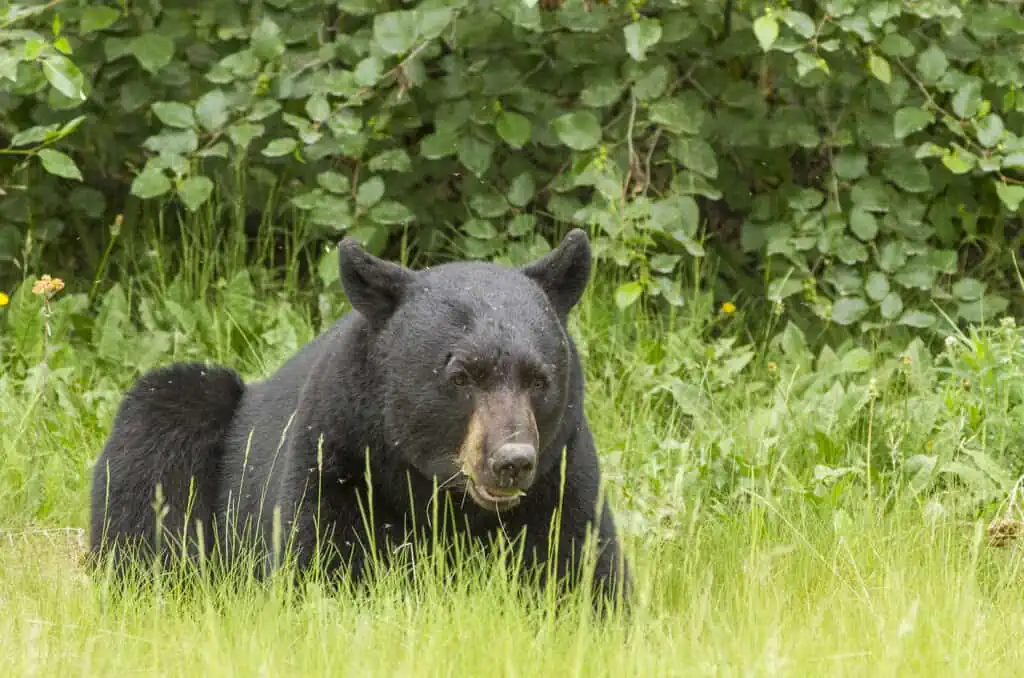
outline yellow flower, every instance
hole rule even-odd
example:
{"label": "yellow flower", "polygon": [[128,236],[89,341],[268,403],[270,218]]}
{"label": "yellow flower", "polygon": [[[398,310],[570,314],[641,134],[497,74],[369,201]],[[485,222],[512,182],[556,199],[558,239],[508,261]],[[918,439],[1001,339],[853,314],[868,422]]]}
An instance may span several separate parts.
{"label": "yellow flower", "polygon": [[722,313],[730,314],[736,311],[736,307],[731,301],[727,301],[722,304],[721,309]]}
{"label": "yellow flower", "polygon": [[35,282],[31,290],[34,295],[52,295],[60,291],[64,288],[64,281],[59,278],[53,278],[49,275],[43,275],[40,279]]}
{"label": "yellow flower", "polygon": [[10,300],[8,295],[0,291],[0,308],[4,307],[8,305]]}

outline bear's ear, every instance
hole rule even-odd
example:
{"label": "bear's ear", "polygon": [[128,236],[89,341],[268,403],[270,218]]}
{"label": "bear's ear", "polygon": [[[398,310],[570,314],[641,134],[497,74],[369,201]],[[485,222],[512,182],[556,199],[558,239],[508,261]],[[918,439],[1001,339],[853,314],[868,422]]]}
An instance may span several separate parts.
{"label": "bear's ear", "polygon": [[396,264],[376,257],[368,253],[352,238],[347,237],[339,243],[339,269],[341,285],[353,308],[366,317],[373,327],[378,327],[390,316],[401,301],[404,292],[413,276],[413,272]]}
{"label": "bear's ear", "polygon": [[578,303],[589,281],[591,270],[591,251],[588,237],[584,231],[577,228],[566,234],[559,246],[540,259],[522,268],[524,274],[538,283],[548,296],[557,313],[563,317]]}

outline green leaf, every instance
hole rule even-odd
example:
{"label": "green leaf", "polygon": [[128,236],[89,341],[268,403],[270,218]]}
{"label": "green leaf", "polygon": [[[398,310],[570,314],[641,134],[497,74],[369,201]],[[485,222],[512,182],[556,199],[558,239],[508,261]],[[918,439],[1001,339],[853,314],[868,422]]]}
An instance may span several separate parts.
{"label": "green leaf", "polygon": [[459,137],[454,133],[446,131],[439,131],[428,135],[423,138],[420,143],[420,154],[425,158],[434,160],[454,154],[458,150],[459,144]]}
{"label": "green leaf", "polygon": [[[234,144],[244,151],[251,143],[255,139],[259,137],[264,133],[265,129],[261,123],[241,122],[230,125],[227,129],[228,136]],[[203,116],[200,116],[201,121]]]}
{"label": "green leaf", "polygon": [[936,318],[933,314],[921,311],[910,310],[904,313],[899,320],[900,324],[921,329],[928,328],[936,322]]}
{"label": "green leaf", "polygon": [[383,179],[378,176],[374,176],[361,183],[357,189],[356,198],[356,205],[363,209],[366,209],[378,203],[383,197],[385,190],[385,184]]}
{"label": "green leaf", "polygon": [[705,256],[705,251],[702,245],[681,230],[675,230],[670,235],[683,246],[686,251],[693,257],[701,257]]}
{"label": "green leaf", "polygon": [[350,180],[346,176],[332,170],[327,170],[317,174],[317,183],[323,188],[331,193],[342,194],[348,194],[351,188]]}
{"label": "green leaf", "polygon": [[17,133],[11,138],[10,145],[16,147],[37,144],[56,135],[56,125],[37,125],[21,131]]}
{"label": "green leaf", "polygon": [[952,288],[953,295],[958,299],[965,301],[971,301],[979,299],[983,296],[986,286],[984,283],[974,278],[968,277],[961,279],[954,284]]}
{"label": "green leaf", "polygon": [[945,149],[930,141],[928,141],[921,144],[915,151],[914,155],[915,159],[920,159],[940,157],[945,153]]}
{"label": "green leaf", "polygon": [[883,52],[891,56],[901,58],[906,58],[912,56],[915,50],[913,44],[906,38],[895,32],[886,35],[879,44],[879,49]]}
{"label": "green leaf", "polygon": [[979,122],[975,123],[978,140],[983,146],[990,148],[994,147],[1002,140],[1005,130],[1003,121],[1001,117],[995,113],[991,113],[982,118]]}
{"label": "green leaf", "polygon": [[885,243],[879,250],[878,261],[879,267],[886,272],[893,273],[903,267],[906,262],[906,253],[902,242],[898,240]]}
{"label": "green leaf", "polygon": [[650,258],[649,263],[652,269],[660,273],[667,274],[672,272],[675,266],[681,259],[680,255],[657,254]]}
{"label": "green leaf", "polygon": [[675,175],[670,184],[670,190],[674,191],[687,195],[702,195],[712,200],[719,200],[722,196],[721,191],[712,185],[705,177],[690,170],[684,170]]}
{"label": "green leaf", "polygon": [[1024,199],[1024,185],[1015,184],[1011,185],[995,179],[995,189],[998,197],[1010,212],[1016,212]]}
{"label": "green leaf", "polygon": [[174,54],[175,45],[172,39],[155,32],[150,32],[136,37],[129,43],[129,51],[136,58],[143,69],[150,73],[156,73],[169,64]]}
{"label": "green leaf", "polygon": [[642,61],[646,60],[646,52],[660,41],[662,36],[662,30],[661,23],[655,18],[642,18],[626,26],[623,29],[627,51],[633,60]]}
{"label": "green leaf", "polygon": [[198,137],[195,131],[190,129],[184,130],[175,130],[171,129],[150,137],[144,141],[143,148],[160,154],[181,156],[190,154],[198,149]]}
{"label": "green leaf", "polygon": [[600,108],[612,105],[620,98],[625,87],[625,83],[619,78],[613,70],[605,69],[594,71],[587,71],[583,77],[583,87],[579,94],[580,104],[592,108]]}
{"label": "green leaf", "polygon": [[453,8],[445,7],[429,9],[424,9],[422,6],[416,9],[417,17],[417,29],[418,37],[423,40],[431,40],[439,36],[451,23],[454,16],[454,12]]}
{"label": "green leaf", "polygon": [[470,208],[479,216],[486,219],[491,219],[500,217],[507,213],[509,209],[509,204],[501,193],[494,190],[484,190],[474,194],[470,199],[469,204]]}
{"label": "green leaf", "polygon": [[155,167],[146,167],[142,172],[135,177],[130,188],[131,194],[142,199],[151,199],[165,194],[171,190],[172,186],[170,180],[164,175],[163,171]]}
{"label": "green leaf", "polygon": [[916,66],[918,72],[926,82],[933,83],[937,81],[948,68],[948,61],[946,56],[940,48],[932,44],[919,55]]}
{"label": "green leaf", "polygon": [[225,141],[219,141],[210,146],[204,147],[198,151],[198,156],[203,158],[210,157],[227,158],[229,154],[230,148],[229,144]]}
{"label": "green leaf", "polygon": [[511,217],[505,224],[505,228],[507,235],[516,238],[521,238],[532,234],[535,242],[542,238],[535,233],[537,220],[535,214],[519,213]]}
{"label": "green leaf", "polygon": [[978,112],[981,100],[981,81],[978,79],[971,79],[962,85],[953,96],[951,103],[954,114],[961,118],[972,118]]}
{"label": "green leaf", "polygon": [[880,81],[886,84],[890,84],[892,79],[891,67],[886,59],[876,54],[871,54],[868,61],[868,67],[873,76]]}
{"label": "green leaf", "polygon": [[324,121],[330,116],[331,110],[330,105],[325,95],[319,91],[310,96],[306,103],[305,109],[307,114],[312,121],[319,123]]}
{"label": "green leaf", "polygon": [[462,230],[473,238],[481,240],[492,240],[498,237],[498,232],[491,222],[484,219],[478,219],[474,218],[469,220],[463,224]]}
{"label": "green leaf", "polygon": [[1009,304],[1009,300],[1001,296],[995,295],[974,301],[961,303],[957,305],[957,315],[964,320],[971,323],[981,323],[1004,312]]}
{"label": "green leaf", "polygon": [[753,29],[755,36],[763,51],[768,52],[778,37],[779,31],[778,21],[771,14],[766,14],[761,16],[753,22]]}
{"label": "green leaf", "polygon": [[478,178],[486,174],[491,165],[494,150],[494,144],[471,135],[467,135],[458,142],[457,156],[460,162]]}
{"label": "green leaf", "polygon": [[42,141],[53,135],[56,130],[56,125],[37,125],[28,129],[24,129],[10,138],[10,145],[14,147],[29,145]]}
{"label": "green leaf", "polygon": [[827,74],[831,73],[827,61],[820,57],[814,56],[807,52],[799,51],[793,55],[796,62],[798,78],[802,78],[812,71],[819,70]]}
{"label": "green leaf", "polygon": [[781,14],[783,21],[798,34],[805,39],[809,39],[813,37],[818,30],[813,19],[804,12],[789,9],[785,9]]}
{"label": "green leaf", "polygon": [[649,118],[653,122],[676,134],[695,135],[699,133],[704,122],[705,113],[701,102],[694,97],[687,97],[683,96],[660,100],[651,105],[649,111]]}
{"label": "green leaf", "polygon": [[340,262],[335,249],[329,249],[321,255],[317,268],[318,274],[323,285],[328,287],[332,287],[337,283],[340,278]]}
{"label": "green leaf", "polygon": [[42,63],[42,69],[46,78],[53,87],[66,97],[70,99],[84,100],[86,97],[83,90],[84,78],[77,66],[69,59],[61,55],[46,57]]}
{"label": "green leaf", "polygon": [[931,177],[927,168],[922,162],[901,155],[883,166],[883,176],[907,193],[925,193],[932,189]]}
{"label": "green leaf", "polygon": [[889,201],[883,184],[877,177],[869,176],[858,182],[851,190],[851,199],[854,205],[862,209],[875,212],[884,212],[889,210]]}
{"label": "green leaf", "polygon": [[839,179],[850,180],[856,179],[862,176],[866,173],[868,164],[867,156],[863,152],[850,150],[846,150],[835,156],[833,163],[833,169]]}
{"label": "green leaf", "polygon": [[895,113],[893,126],[894,136],[898,139],[903,139],[910,135],[923,129],[934,122],[934,114],[929,110],[916,107],[905,107],[900,109]]}
{"label": "green leaf", "polygon": [[161,101],[152,103],[151,107],[157,118],[165,125],[176,128],[189,129],[195,127],[195,120],[192,109],[188,106],[182,103],[167,101]]}
{"label": "green leaf", "polygon": [[369,212],[369,216],[372,221],[379,224],[390,225],[406,224],[410,222],[414,219],[414,214],[408,207],[398,201],[390,200],[384,200],[375,205]]}
{"label": "green leaf", "polygon": [[374,56],[370,56],[361,60],[357,65],[354,71],[355,82],[362,87],[370,86],[376,83],[383,73],[383,64],[379,58]]}
{"label": "green leaf", "polygon": [[878,302],[884,299],[890,293],[890,285],[888,279],[883,273],[876,271],[872,271],[868,276],[865,285],[865,290],[869,298],[874,301]]}
{"label": "green leaf", "polygon": [[614,300],[616,305],[619,310],[624,310],[635,303],[642,294],[643,289],[640,282],[632,281],[621,284],[614,292]]}
{"label": "green leaf", "polygon": [[528,118],[518,113],[510,111],[503,111],[498,117],[495,126],[498,134],[511,148],[520,149],[530,140],[532,133],[532,126]]}
{"label": "green leaf", "polygon": [[114,24],[120,16],[119,12],[111,7],[99,6],[87,6],[83,10],[79,20],[79,30],[80,34],[85,35],[94,32],[103,30]]}
{"label": "green leaf", "polygon": [[644,71],[642,75],[635,80],[633,84],[632,90],[634,94],[640,102],[647,102],[655,100],[663,94],[668,87],[670,75],[669,71],[664,64],[660,64]]}
{"label": "green leaf", "polygon": [[821,206],[825,199],[825,194],[815,188],[804,188],[795,191],[788,199],[788,203],[791,208],[800,212],[807,212],[815,210]]}
{"label": "green leaf", "polygon": [[38,155],[41,161],[43,167],[48,173],[65,178],[81,181],[83,180],[82,174],[71,157],[61,152],[47,148],[39,151]]}
{"label": "green leaf", "polygon": [[850,212],[850,229],[859,239],[865,242],[873,241],[878,232],[878,225],[875,216],[866,210],[859,207],[853,207]]}
{"label": "green leaf", "polygon": [[530,172],[524,171],[517,176],[511,183],[507,192],[506,197],[511,204],[517,207],[525,207],[534,197],[536,188],[533,176]]}
{"label": "green leaf", "polygon": [[900,285],[910,288],[915,288],[925,291],[931,290],[934,284],[937,273],[933,267],[929,265],[926,257],[914,257],[909,263],[896,273],[895,278]]}
{"label": "green leaf", "polygon": [[662,276],[655,276],[653,279],[656,285],[655,289],[673,306],[678,307],[682,307],[686,302],[681,290],[682,286],[681,281],[677,278],[670,278]]}
{"label": "green leaf", "polygon": [[843,373],[861,373],[869,371],[873,364],[873,354],[865,348],[857,347],[851,349],[842,356],[839,365],[839,370]]}
{"label": "green leaf", "polygon": [[274,158],[284,156],[293,152],[297,147],[298,143],[296,139],[288,137],[283,137],[272,140],[261,152],[266,157]]}
{"label": "green leaf", "polygon": [[1019,169],[1024,168],[1024,151],[1017,151],[1019,152],[1008,153],[1003,159],[1002,166],[1005,168],[1010,168]]}
{"label": "green leaf", "polygon": [[399,55],[408,52],[415,44],[417,37],[417,16],[415,11],[409,10],[401,10],[376,14],[373,23],[373,37],[378,46],[385,52],[392,55]]}
{"label": "green leaf", "polygon": [[195,115],[198,121],[206,130],[211,131],[219,129],[228,121],[228,99],[224,92],[218,88],[207,92],[199,99],[195,106]]}
{"label": "green leaf", "polygon": [[563,144],[576,151],[584,151],[596,147],[601,140],[602,132],[598,118],[589,111],[579,111],[577,112],[564,114],[553,120],[552,124],[555,134]]}
{"label": "green leaf", "polygon": [[373,172],[389,171],[402,173],[411,171],[412,167],[411,159],[405,149],[399,148],[384,151],[371,158],[368,164],[368,168]]}
{"label": "green leaf", "polygon": [[208,201],[212,194],[214,186],[212,181],[208,178],[204,176],[190,176],[181,182],[177,192],[182,201],[190,212],[196,212],[202,205]]}
{"label": "green leaf", "polygon": [[[851,266],[857,264],[867,261],[869,257],[868,249],[859,241],[848,236],[844,236],[839,241],[837,249],[837,256],[842,262]],[[815,238],[808,238],[808,248],[814,243]]]}
{"label": "green leaf", "polygon": [[893,320],[900,315],[904,307],[903,302],[900,296],[897,292],[893,291],[885,296],[880,306],[880,313],[885,320]]}
{"label": "green leaf", "polygon": [[959,175],[964,174],[972,169],[976,163],[976,156],[962,148],[955,145],[952,149],[947,149],[943,154],[941,159],[943,164],[951,173]]}
{"label": "green leaf", "polygon": [[252,49],[256,57],[263,61],[273,61],[280,57],[287,50],[281,35],[281,28],[268,16],[264,16],[260,22],[253,30],[251,39]]}
{"label": "green leaf", "polygon": [[710,144],[698,137],[677,137],[670,147],[671,154],[686,167],[710,179],[715,179],[718,175],[718,166],[716,154]]}
{"label": "green leaf", "polygon": [[675,236],[680,233],[691,238],[697,233],[700,221],[700,212],[696,200],[690,196],[682,195],[671,195],[652,204],[648,228]]}
{"label": "green leaf", "polygon": [[834,303],[831,317],[832,321],[840,325],[847,326],[856,322],[862,318],[867,312],[869,308],[867,303],[863,298],[857,297],[842,297]]}

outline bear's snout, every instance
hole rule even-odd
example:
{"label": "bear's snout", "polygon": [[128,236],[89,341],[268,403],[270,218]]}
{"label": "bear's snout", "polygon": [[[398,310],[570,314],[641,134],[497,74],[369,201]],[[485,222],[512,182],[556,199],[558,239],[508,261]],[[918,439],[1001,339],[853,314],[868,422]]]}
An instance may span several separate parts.
{"label": "bear's snout", "polygon": [[466,480],[466,490],[478,505],[488,510],[509,509],[518,504],[523,494],[529,490],[535,480],[539,454],[539,435],[528,395],[520,392],[505,390],[479,394],[458,455]]}
{"label": "bear's snout", "polygon": [[498,448],[490,460],[490,469],[501,489],[509,489],[526,490],[532,483],[537,463],[537,453],[534,445],[526,443],[507,443]]}

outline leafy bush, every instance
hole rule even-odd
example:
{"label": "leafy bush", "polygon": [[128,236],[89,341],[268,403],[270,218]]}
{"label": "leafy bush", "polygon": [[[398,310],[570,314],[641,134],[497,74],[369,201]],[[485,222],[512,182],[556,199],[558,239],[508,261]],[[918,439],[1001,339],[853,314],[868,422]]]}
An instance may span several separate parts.
{"label": "leafy bush", "polygon": [[[765,299],[794,313],[863,328],[935,328],[942,313],[958,321],[982,321],[1007,310],[1015,273],[1007,258],[1021,245],[1019,205],[1024,202],[1022,116],[1024,21],[1015,2],[840,0],[790,2],[453,0],[269,0],[263,3],[157,1],[110,6],[67,0],[41,8],[7,5],[25,28],[5,33],[0,73],[9,84],[1,99],[8,149],[0,166],[6,194],[0,203],[0,259],[26,267],[47,252],[95,272],[107,249],[107,224],[123,213],[126,234],[134,233],[146,202],[168,200],[189,213],[229,204],[218,219],[236,223],[280,192],[312,244],[350,232],[378,252],[400,243],[423,262],[451,253],[521,259],[548,248],[555,222],[591,226],[598,256],[629,275],[614,295],[621,308],[646,300],[680,306],[684,274],[712,255],[719,262],[718,289]],[[87,100],[77,98],[79,75],[81,69]]]}
{"label": "leafy bush", "polygon": [[[686,536],[694,510],[701,505],[729,514],[756,495],[771,499],[799,497],[825,510],[864,507],[865,491],[887,501],[940,502],[952,513],[989,514],[1018,492],[1024,464],[1024,330],[1007,318],[998,326],[955,334],[933,350],[919,338],[890,342],[871,351],[851,341],[815,349],[795,323],[787,322],[775,336],[752,342],[735,317],[716,311],[709,293],[687,294],[688,313],[667,319],[640,312],[632,323],[623,323],[615,308],[603,301],[617,281],[601,277],[571,320],[587,372],[588,416],[593,421],[610,490],[620,495],[621,522],[632,532],[674,538]],[[201,272],[185,268],[165,280],[143,260],[130,274],[131,285],[115,284],[93,297],[47,275],[20,287],[0,313],[0,447],[6,455],[0,469],[0,513],[57,521],[85,519],[90,470],[126,389],[139,374],[172,360],[208,360],[234,367],[251,381],[266,376],[335,320],[347,306],[343,296],[314,283],[319,319],[301,301],[309,290],[273,277],[266,270],[222,260],[219,274],[200,287]],[[198,251],[185,251],[185,257],[196,265]]]}

